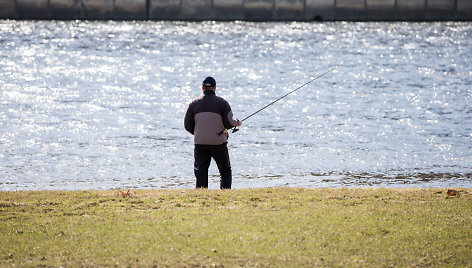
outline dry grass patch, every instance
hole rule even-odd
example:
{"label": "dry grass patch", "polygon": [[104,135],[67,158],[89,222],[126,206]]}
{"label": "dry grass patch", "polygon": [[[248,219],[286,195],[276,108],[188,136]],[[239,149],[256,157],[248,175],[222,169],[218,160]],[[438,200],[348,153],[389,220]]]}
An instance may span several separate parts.
{"label": "dry grass patch", "polygon": [[445,189],[328,189],[270,188],[222,191],[216,190],[134,190],[122,193],[118,191],[24,192],[0,192],[0,238],[3,242],[0,251],[0,266],[253,266],[387,266],[472,266],[472,197],[470,189],[459,189],[460,196],[448,196]]}

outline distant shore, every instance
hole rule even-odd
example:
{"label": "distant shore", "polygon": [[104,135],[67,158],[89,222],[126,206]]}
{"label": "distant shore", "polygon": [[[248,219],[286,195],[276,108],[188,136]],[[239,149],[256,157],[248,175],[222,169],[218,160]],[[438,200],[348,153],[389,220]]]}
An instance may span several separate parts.
{"label": "distant shore", "polygon": [[120,20],[241,20],[264,21],[321,21],[346,20],[363,21],[367,20],[378,21],[406,20],[421,21],[444,20],[472,20],[470,12],[472,8],[469,1],[427,0],[404,1],[392,0],[320,0],[316,1],[310,0],[228,0],[220,1],[198,0],[182,0],[178,1],[158,0],[52,0],[1,0],[0,5],[0,18],[15,19],[98,19],[107,20],[111,19]]}
{"label": "distant shore", "polygon": [[176,190],[36,191],[0,192],[0,238],[3,242],[0,251],[0,267],[23,266],[169,266],[173,267],[206,266],[223,267],[246,266],[305,267],[318,266],[383,266],[472,266],[472,189],[456,189],[448,194],[447,189],[326,188],[311,189],[299,188],[263,188],[232,190]]}

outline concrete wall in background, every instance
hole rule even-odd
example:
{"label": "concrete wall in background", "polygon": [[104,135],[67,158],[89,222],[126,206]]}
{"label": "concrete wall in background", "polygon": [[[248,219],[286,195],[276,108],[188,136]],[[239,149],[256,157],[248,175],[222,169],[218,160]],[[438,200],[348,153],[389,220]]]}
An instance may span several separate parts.
{"label": "concrete wall in background", "polygon": [[15,1],[11,0],[0,0],[0,18],[15,18],[17,17],[17,13],[15,3]]}
{"label": "concrete wall in background", "polygon": [[294,20],[299,21],[344,20],[365,21],[363,20],[380,21],[408,20],[419,21],[448,20],[472,20],[472,0],[0,0],[0,19],[77,19],[106,20],[110,19],[121,20],[239,20],[262,21],[279,21]]}
{"label": "concrete wall in background", "polygon": [[80,18],[81,12],[81,1],[79,0],[49,0],[49,8],[51,16],[54,19],[63,19],[76,18]]}

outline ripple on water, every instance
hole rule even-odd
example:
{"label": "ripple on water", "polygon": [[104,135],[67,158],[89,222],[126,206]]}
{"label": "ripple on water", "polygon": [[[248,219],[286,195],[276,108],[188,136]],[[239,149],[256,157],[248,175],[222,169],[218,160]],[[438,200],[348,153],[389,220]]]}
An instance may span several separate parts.
{"label": "ripple on water", "polygon": [[[0,21],[0,89],[0,190],[41,189],[188,188],[194,186],[192,137],[183,130],[183,118],[188,102],[200,94],[199,86],[204,76],[213,75],[218,83],[217,93],[230,101],[235,116],[242,118],[336,65],[338,69],[247,120],[239,132],[231,136],[229,144],[234,177],[234,187],[298,186],[303,187],[360,187],[364,186],[421,187],[471,186],[472,113],[471,104],[472,65],[469,58],[472,53],[472,25],[467,22],[399,23],[199,22]],[[212,187],[218,188],[217,168],[213,164],[210,170]]]}

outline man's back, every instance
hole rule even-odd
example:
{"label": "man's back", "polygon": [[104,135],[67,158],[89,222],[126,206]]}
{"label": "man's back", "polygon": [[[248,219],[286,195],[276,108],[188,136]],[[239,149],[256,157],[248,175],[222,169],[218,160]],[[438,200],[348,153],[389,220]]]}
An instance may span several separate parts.
{"label": "man's back", "polygon": [[184,120],[184,124],[187,131],[194,135],[194,144],[211,145],[219,145],[228,141],[226,135],[218,135],[222,130],[230,128],[238,124],[238,121],[233,119],[232,111],[227,101],[220,97],[216,96],[215,91],[211,90],[205,90],[204,95],[196,99],[190,103]]}

